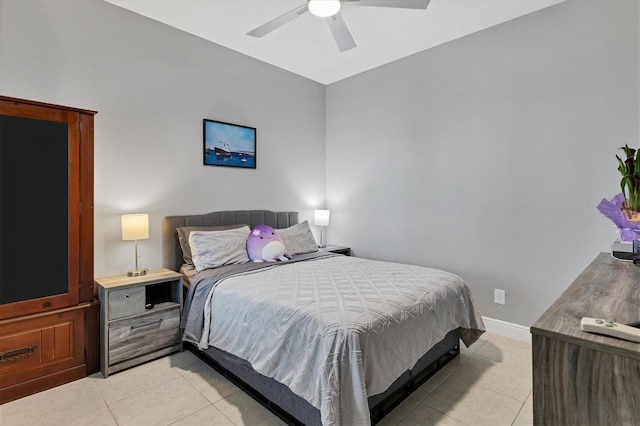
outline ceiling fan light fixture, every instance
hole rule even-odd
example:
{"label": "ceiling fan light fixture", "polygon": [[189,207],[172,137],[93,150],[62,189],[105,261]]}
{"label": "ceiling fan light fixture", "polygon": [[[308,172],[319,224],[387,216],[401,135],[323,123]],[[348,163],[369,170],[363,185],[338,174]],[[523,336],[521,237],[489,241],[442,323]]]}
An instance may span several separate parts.
{"label": "ceiling fan light fixture", "polygon": [[308,0],[308,10],[313,14],[320,17],[329,17],[334,15],[339,12],[341,5],[340,0]]}

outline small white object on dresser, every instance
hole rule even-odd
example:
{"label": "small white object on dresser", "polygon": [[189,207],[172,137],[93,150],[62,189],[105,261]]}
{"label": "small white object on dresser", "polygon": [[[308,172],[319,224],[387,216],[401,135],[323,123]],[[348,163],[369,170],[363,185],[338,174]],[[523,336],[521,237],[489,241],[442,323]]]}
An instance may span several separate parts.
{"label": "small white object on dresser", "polygon": [[182,275],[168,269],[150,271],[144,275],[132,277],[125,275],[95,279],[99,289],[100,311],[100,340],[101,344],[100,357],[101,372],[105,378],[111,374],[182,349],[181,330],[179,326],[182,308]]}
{"label": "small white object on dresser", "polygon": [[588,317],[583,317],[581,320],[581,330],[587,332],[605,335],[612,337],[640,343],[640,328],[630,327],[632,326],[617,323],[613,321]]}

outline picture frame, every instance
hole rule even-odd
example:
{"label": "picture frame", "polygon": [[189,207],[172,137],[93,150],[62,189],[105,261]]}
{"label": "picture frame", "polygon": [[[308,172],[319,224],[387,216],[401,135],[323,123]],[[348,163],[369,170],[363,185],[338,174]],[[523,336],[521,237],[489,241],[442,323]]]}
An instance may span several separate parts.
{"label": "picture frame", "polygon": [[205,118],[203,121],[203,164],[213,166],[234,167],[256,169],[256,145],[257,133],[256,128],[247,126],[229,123]]}

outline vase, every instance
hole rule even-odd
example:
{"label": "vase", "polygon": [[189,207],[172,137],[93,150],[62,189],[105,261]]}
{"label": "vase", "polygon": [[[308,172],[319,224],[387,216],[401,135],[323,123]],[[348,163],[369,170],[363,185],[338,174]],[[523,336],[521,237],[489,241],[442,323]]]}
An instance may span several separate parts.
{"label": "vase", "polygon": [[622,206],[622,210],[624,214],[627,221],[633,222],[640,223],[640,211],[631,210],[631,209]]}

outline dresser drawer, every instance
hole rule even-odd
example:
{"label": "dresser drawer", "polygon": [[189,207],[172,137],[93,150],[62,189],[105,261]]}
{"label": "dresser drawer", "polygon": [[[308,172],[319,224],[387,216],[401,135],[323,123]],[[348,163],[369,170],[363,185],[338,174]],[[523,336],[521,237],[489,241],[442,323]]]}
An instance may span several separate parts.
{"label": "dresser drawer", "polygon": [[169,347],[180,343],[180,311],[179,304],[170,307],[161,309],[156,312],[150,311],[146,314],[111,322],[108,329],[109,341],[109,366],[153,352],[163,348]]}
{"label": "dresser drawer", "polygon": [[109,292],[108,299],[108,314],[109,320],[112,320],[145,312],[145,287],[136,287],[127,289],[113,291]]}

